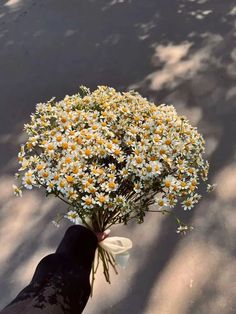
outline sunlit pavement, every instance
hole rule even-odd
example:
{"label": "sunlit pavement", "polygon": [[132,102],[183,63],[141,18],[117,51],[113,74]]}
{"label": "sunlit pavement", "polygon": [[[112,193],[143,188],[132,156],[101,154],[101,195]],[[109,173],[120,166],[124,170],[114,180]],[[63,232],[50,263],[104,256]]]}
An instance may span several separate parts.
{"label": "sunlit pavement", "polygon": [[39,260],[47,254],[54,251],[69,223],[64,221],[58,230],[51,222],[56,214],[65,210],[64,205],[53,198],[44,199],[43,191],[29,191],[20,199],[13,197],[11,186],[14,182],[13,175],[17,168],[16,155],[20,144],[24,139],[22,128],[37,102],[48,100],[54,95],[59,99],[65,95],[75,93],[81,83],[93,88],[100,84],[113,86],[120,90],[136,88],[141,94],[158,103],[173,103],[181,114],[187,115],[190,120],[205,136],[207,148],[207,155],[211,164],[210,181],[218,184],[214,192],[206,196],[193,211],[180,213],[182,219],[194,226],[194,230],[186,236],[176,235],[174,222],[168,217],[150,213],[142,225],[133,224],[113,229],[113,235],[128,236],[133,240],[134,245],[128,267],[119,271],[119,275],[112,276],[112,285],[106,284],[101,271],[97,275],[93,296],[86,308],[84,314],[234,314],[236,307],[236,247],[235,243],[236,229],[236,147],[235,143],[236,125],[236,4],[234,0],[184,0],[180,1],[170,0],[112,0],[72,0],[68,1],[56,0],[47,1],[43,0],[1,0],[0,7],[0,106],[1,111],[0,138],[1,151],[0,160],[0,306],[7,304],[30,279]]}

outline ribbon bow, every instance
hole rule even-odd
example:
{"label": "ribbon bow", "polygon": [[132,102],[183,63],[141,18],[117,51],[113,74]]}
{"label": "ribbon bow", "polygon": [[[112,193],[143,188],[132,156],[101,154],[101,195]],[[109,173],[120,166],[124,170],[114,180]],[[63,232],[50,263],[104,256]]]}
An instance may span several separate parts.
{"label": "ribbon bow", "polygon": [[117,264],[123,268],[125,268],[127,265],[128,260],[130,255],[129,251],[132,247],[132,242],[129,238],[121,237],[113,236],[115,237],[108,237],[110,232],[110,230],[106,230],[103,234],[102,240],[99,242],[99,246],[109,253],[114,257],[116,264]]}
{"label": "ribbon bow", "polygon": [[[132,242],[129,238],[121,237],[113,236],[115,237],[109,237],[110,231],[109,229],[101,233],[97,233],[98,241],[99,246],[109,253],[113,256],[115,261],[120,267],[125,268],[127,265],[130,256],[129,251],[132,247]],[[76,224],[78,224],[82,225],[86,227],[86,226],[79,217],[76,220]],[[91,221],[87,219],[86,221],[87,225],[91,226]]]}

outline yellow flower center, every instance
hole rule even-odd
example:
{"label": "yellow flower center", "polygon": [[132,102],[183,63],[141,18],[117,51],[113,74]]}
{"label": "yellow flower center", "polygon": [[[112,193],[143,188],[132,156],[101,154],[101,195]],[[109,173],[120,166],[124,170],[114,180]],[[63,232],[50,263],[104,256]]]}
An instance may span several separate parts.
{"label": "yellow flower center", "polygon": [[42,170],[43,169],[43,165],[42,164],[38,164],[36,168],[38,171]]}
{"label": "yellow flower center", "polygon": [[136,162],[137,164],[141,164],[143,160],[142,157],[138,156],[137,158],[136,156]]}
{"label": "yellow flower center", "polygon": [[117,156],[119,156],[121,152],[119,149],[115,149],[114,154]]}
{"label": "yellow flower center", "polygon": [[116,169],[116,167],[113,163],[113,165],[111,165],[110,169],[113,171],[117,170]]}
{"label": "yellow flower center", "polygon": [[106,152],[104,149],[100,149],[99,152],[100,155],[103,156],[107,153]]}
{"label": "yellow flower center", "polygon": [[45,178],[47,178],[49,174],[47,173],[49,172],[43,172],[42,176]]}
{"label": "yellow flower center", "polygon": [[155,171],[159,171],[159,169],[160,169],[158,165],[155,166]]}
{"label": "yellow flower center", "polygon": [[63,181],[60,182],[60,186],[61,188],[65,187],[65,182]]}
{"label": "yellow flower center", "polygon": [[105,201],[105,197],[103,196],[99,196],[98,198],[99,202],[104,203]]}
{"label": "yellow flower center", "polygon": [[72,161],[70,157],[66,157],[65,162],[69,164],[70,162],[71,164],[71,160]]}
{"label": "yellow flower center", "polygon": [[78,173],[78,167],[74,167],[72,171],[75,175],[76,174]]}
{"label": "yellow flower center", "polygon": [[196,188],[196,186],[192,185],[190,187],[190,191],[192,191],[193,192]]}
{"label": "yellow flower center", "polygon": [[64,123],[68,120],[64,117],[61,118],[62,123]]}
{"label": "yellow flower center", "polygon": [[66,142],[65,141],[62,145],[63,150],[64,149],[68,149],[68,143]]}
{"label": "yellow flower center", "polygon": [[72,213],[71,215],[70,213],[70,217],[73,219],[74,219],[78,216],[77,215],[76,213]]}
{"label": "yellow flower center", "polygon": [[128,147],[129,145],[130,147],[133,143],[133,141],[129,140],[127,142]]}
{"label": "yellow flower center", "polygon": [[78,137],[76,140],[76,141],[80,146],[83,142],[82,138]]}
{"label": "yellow flower center", "polygon": [[109,182],[108,185],[109,188],[114,189],[116,185],[113,181],[111,182]]}
{"label": "yellow flower center", "polygon": [[189,167],[188,172],[192,174],[194,171],[194,169],[193,168],[190,168]]}
{"label": "yellow flower center", "polygon": [[91,205],[92,203],[92,199],[91,198],[87,198],[85,201],[86,206],[87,205]]}
{"label": "yellow flower center", "polygon": [[97,190],[93,187],[89,187],[91,188],[89,189],[90,193],[95,193],[96,191]]}
{"label": "yellow flower center", "polygon": [[111,141],[115,144],[118,144],[119,142],[118,138],[115,138]]}
{"label": "yellow flower center", "polygon": [[186,206],[191,206],[192,205],[192,201],[190,200],[186,200],[185,203]]}
{"label": "yellow flower center", "polygon": [[97,173],[101,175],[104,174],[104,170],[100,168],[98,168],[97,171]]}
{"label": "yellow flower center", "polygon": [[165,183],[165,187],[169,188],[171,186],[171,182],[170,181],[166,181]]}
{"label": "yellow flower center", "polygon": [[51,144],[48,144],[48,150],[53,150],[54,147],[53,144],[49,143]]}
{"label": "yellow flower center", "polygon": [[66,177],[67,182],[69,183],[73,183],[74,182],[74,178],[73,177],[69,175],[69,176]]}
{"label": "yellow flower center", "polygon": [[86,150],[85,148],[85,154],[86,156],[90,156],[91,154],[91,150],[87,148]]}
{"label": "yellow flower center", "polygon": [[29,185],[33,184],[32,183],[31,179],[29,177],[26,179],[26,183]]}

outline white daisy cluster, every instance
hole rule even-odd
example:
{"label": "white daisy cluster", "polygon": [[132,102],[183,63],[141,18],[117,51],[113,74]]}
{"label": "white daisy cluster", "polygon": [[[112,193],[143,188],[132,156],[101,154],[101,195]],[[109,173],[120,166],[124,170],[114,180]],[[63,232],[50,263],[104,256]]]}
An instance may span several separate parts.
{"label": "white daisy cluster", "polygon": [[36,112],[31,115],[31,122],[25,125],[25,129],[28,135],[28,141],[22,146],[18,156],[20,165],[19,173],[21,178],[22,185],[15,188],[15,193],[20,195],[23,187],[30,189],[43,186],[49,194],[53,194],[65,201],[70,205],[68,218],[75,222],[79,216],[83,221],[88,217],[92,222],[93,228],[98,231],[103,231],[109,226],[116,223],[126,222],[135,217],[141,222],[150,204],[156,203],[160,208],[173,207],[180,201],[185,209],[191,209],[201,196],[196,193],[200,180],[207,180],[208,164],[203,158],[205,144],[203,139],[195,127],[191,126],[186,118],[177,114],[173,106],[161,105],[157,106],[133,91],[121,93],[112,88],[100,85],[92,94],[87,88],[81,87],[80,93],[72,96],[66,96],[62,101],[56,102],[54,98],[46,103],[41,103],[36,106]]}

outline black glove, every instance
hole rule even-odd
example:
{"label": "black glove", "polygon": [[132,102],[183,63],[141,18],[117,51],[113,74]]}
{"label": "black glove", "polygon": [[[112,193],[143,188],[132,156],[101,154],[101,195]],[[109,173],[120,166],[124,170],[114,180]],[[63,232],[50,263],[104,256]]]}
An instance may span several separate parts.
{"label": "black glove", "polygon": [[0,314],[31,314],[42,313],[59,314],[63,313],[70,314],[81,314],[88,300],[91,290],[89,278],[94,257],[98,242],[96,235],[88,229],[80,225],[76,225],[68,228],[64,236],[55,253],[45,257],[39,262],[32,279],[29,285],[25,287],[11,303],[0,312]]}

